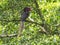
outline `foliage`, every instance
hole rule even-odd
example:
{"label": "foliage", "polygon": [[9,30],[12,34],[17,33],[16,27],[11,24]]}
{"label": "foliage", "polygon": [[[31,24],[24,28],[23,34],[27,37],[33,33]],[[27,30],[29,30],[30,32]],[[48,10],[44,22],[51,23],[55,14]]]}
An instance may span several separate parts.
{"label": "foliage", "polygon": [[[40,8],[42,13],[45,20],[44,22],[47,24],[48,24],[47,27],[47,31],[48,31],[52,34],[50,35],[51,34],[45,35],[47,34],[40,33],[41,29],[39,25],[32,24],[28,22],[25,22],[25,28],[23,32],[23,35],[20,37],[19,38],[15,37],[6,37],[0,38],[0,45],[60,45],[60,36],[59,38],[60,32],[60,26],[59,23],[60,25],[60,1],[58,0],[36,0],[39,6],[39,8]],[[34,2],[34,0],[0,0],[0,34],[17,34],[18,32],[20,22],[16,21],[14,21],[8,22],[8,20],[19,20],[22,12],[21,12],[23,8],[27,6],[27,7],[31,7],[32,9],[32,10],[28,19],[26,20],[32,20],[40,24],[43,23],[40,16],[39,17],[39,13],[38,15],[36,11],[37,10],[36,6]],[[3,20],[7,20],[7,21],[3,21]],[[59,25],[59,26],[57,26],[55,25]]]}

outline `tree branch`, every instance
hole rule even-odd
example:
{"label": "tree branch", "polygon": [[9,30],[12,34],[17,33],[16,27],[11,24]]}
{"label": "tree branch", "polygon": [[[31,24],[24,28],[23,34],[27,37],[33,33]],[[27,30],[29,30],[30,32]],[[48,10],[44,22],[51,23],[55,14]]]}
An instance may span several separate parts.
{"label": "tree branch", "polygon": [[9,37],[16,37],[17,35],[18,34],[14,34],[6,35],[0,34],[0,38]]}
{"label": "tree branch", "polygon": [[38,13],[41,19],[43,23],[44,20],[45,22],[44,16],[42,14],[38,4],[36,0],[34,0],[34,1],[36,8],[37,15]]}
{"label": "tree branch", "polygon": [[[11,37],[17,37],[17,34],[13,34],[7,35],[0,34],[0,38]],[[42,31],[37,32],[39,33],[47,35],[54,35],[55,34],[60,36],[60,33],[56,33],[58,32],[54,33],[50,33],[52,34],[48,33],[48,34]]]}
{"label": "tree branch", "polygon": [[[19,22],[22,20],[0,20],[0,21],[5,22],[3,21],[8,22],[17,22],[15,21]],[[25,22],[34,23],[34,24],[42,26],[43,25],[36,22],[25,20]]]}
{"label": "tree branch", "polygon": [[47,28],[48,24],[46,24],[44,17],[41,12],[41,8],[40,10],[38,3],[37,4],[37,0],[34,0],[34,4],[36,5],[36,12],[40,17],[42,21],[42,26],[45,30],[47,33],[48,29]]}

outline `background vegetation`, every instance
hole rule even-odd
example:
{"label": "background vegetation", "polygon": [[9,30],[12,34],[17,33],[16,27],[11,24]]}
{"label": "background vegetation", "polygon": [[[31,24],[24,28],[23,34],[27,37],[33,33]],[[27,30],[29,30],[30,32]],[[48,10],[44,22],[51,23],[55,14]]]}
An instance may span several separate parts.
{"label": "background vegetation", "polygon": [[[60,0],[0,0],[0,45],[60,45]],[[40,24],[44,24],[43,28],[47,31],[47,35],[41,28],[42,25],[38,25],[34,23],[33,24],[28,22],[25,22],[25,28],[23,32],[23,35],[22,36],[18,38],[15,36],[9,37],[8,35],[7,37],[3,35],[19,34],[18,33],[18,31],[20,22],[15,20],[19,20],[20,18],[20,16],[22,12],[21,12],[24,7],[27,7],[25,6],[33,8],[32,9],[32,10],[28,19],[26,20],[32,20]],[[13,21],[14,19],[15,21]]]}

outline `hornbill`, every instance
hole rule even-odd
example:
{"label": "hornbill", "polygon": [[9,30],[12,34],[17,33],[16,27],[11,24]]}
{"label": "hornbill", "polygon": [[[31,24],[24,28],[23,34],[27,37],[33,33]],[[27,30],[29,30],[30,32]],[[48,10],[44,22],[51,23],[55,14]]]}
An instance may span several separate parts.
{"label": "hornbill", "polygon": [[31,9],[30,7],[25,7],[23,10],[23,12],[21,16],[21,17],[20,21],[21,19],[19,30],[18,36],[21,36],[22,34],[22,32],[24,28],[24,23],[25,21],[29,16]]}

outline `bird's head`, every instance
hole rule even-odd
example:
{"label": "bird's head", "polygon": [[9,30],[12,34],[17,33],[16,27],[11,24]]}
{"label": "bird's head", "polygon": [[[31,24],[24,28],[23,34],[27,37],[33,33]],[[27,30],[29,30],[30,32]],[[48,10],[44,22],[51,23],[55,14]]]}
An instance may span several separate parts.
{"label": "bird's head", "polygon": [[32,10],[31,9],[30,7],[25,7],[24,10],[24,12],[28,12]]}

